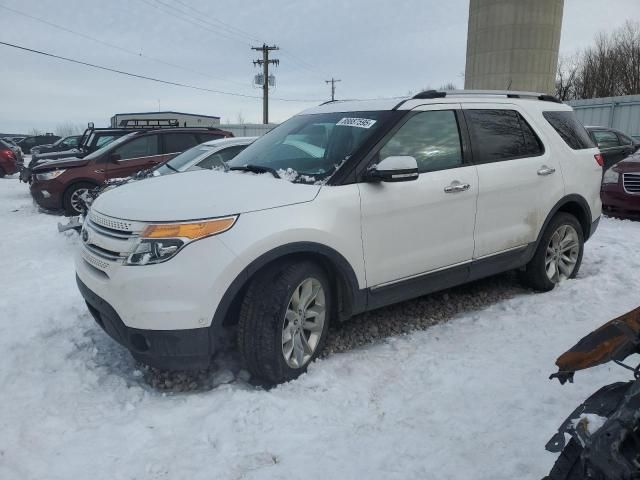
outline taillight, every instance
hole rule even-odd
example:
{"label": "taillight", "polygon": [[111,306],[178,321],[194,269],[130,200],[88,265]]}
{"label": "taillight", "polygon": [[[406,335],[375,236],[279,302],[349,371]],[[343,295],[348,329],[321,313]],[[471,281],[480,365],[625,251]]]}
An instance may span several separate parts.
{"label": "taillight", "polygon": [[0,156],[4,157],[5,158],[15,160],[15,156],[12,150],[8,149],[3,149],[5,150],[0,150]]}
{"label": "taillight", "polygon": [[594,157],[599,166],[602,167],[604,166],[604,160],[601,154],[595,154]]}

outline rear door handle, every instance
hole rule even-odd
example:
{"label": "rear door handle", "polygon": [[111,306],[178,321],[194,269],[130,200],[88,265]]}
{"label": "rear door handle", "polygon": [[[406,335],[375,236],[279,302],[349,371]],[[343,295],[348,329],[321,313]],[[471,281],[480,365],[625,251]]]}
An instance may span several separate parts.
{"label": "rear door handle", "polygon": [[537,172],[538,175],[543,176],[547,176],[552,174],[555,173],[556,169],[545,165],[543,165]]}
{"label": "rear door handle", "polygon": [[470,189],[470,184],[466,183],[461,183],[458,181],[454,181],[448,186],[444,188],[444,192],[447,193],[454,193],[466,191]]}

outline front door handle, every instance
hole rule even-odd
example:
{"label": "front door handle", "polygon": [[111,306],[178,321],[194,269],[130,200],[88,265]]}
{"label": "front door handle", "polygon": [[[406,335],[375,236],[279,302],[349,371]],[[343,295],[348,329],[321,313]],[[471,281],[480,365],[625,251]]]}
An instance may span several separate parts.
{"label": "front door handle", "polygon": [[458,181],[454,181],[448,186],[444,188],[444,192],[447,193],[454,193],[466,191],[470,189],[470,184],[466,183],[462,183]]}
{"label": "front door handle", "polygon": [[552,174],[555,173],[556,169],[545,165],[543,165],[537,172],[538,175],[543,176],[547,176]]}

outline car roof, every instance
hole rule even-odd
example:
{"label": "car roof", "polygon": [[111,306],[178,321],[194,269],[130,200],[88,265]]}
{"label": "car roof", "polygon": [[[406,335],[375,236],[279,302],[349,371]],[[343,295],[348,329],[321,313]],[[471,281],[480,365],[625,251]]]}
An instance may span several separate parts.
{"label": "car roof", "polygon": [[255,136],[253,137],[234,137],[218,139],[205,142],[199,145],[202,146],[221,146],[244,145],[248,145],[254,141],[259,137]]}
{"label": "car roof", "polygon": [[424,92],[412,97],[396,97],[383,99],[332,101],[304,110],[301,114],[335,113],[342,112],[401,110],[411,110],[422,105],[449,103],[496,103],[515,104],[545,110],[552,110],[571,111],[571,107],[560,102],[551,96],[535,92],[476,90],[453,90],[455,91],[438,92],[432,91]]}

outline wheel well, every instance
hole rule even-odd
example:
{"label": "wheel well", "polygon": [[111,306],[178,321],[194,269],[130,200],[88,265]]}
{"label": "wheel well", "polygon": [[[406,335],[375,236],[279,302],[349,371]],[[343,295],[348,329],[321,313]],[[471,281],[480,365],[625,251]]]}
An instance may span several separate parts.
{"label": "wheel well", "polygon": [[98,187],[99,183],[94,182],[96,181],[84,180],[79,180],[75,181],[65,188],[63,195],[63,199],[71,190],[71,189],[78,185],[83,184],[93,185],[94,187]]}
{"label": "wheel well", "polygon": [[589,238],[590,234],[591,224],[591,220],[590,216],[583,206],[579,203],[575,201],[569,201],[558,208],[557,212],[563,212],[568,213],[576,217],[580,224],[582,228],[585,240]]}
{"label": "wheel well", "polygon": [[240,288],[236,292],[224,317],[222,325],[226,327],[236,325],[238,322],[240,308],[248,286],[255,276],[277,264],[293,263],[305,260],[309,260],[313,261],[322,267],[327,274],[330,280],[336,279],[336,282],[331,284],[332,292],[335,296],[336,300],[334,303],[339,321],[350,317],[354,312],[354,296],[352,290],[351,282],[347,274],[332,261],[328,256],[318,252],[312,252],[302,251],[288,254],[272,259],[255,270],[250,273]]}

